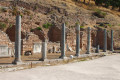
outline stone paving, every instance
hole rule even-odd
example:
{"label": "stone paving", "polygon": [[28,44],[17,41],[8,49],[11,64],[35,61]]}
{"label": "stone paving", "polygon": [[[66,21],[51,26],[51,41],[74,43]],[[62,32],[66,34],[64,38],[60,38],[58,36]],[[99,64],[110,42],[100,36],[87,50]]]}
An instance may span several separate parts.
{"label": "stone paving", "polygon": [[15,80],[120,80],[120,54],[115,55],[109,56],[108,56],[93,60],[88,61],[84,61],[80,62],[67,64],[63,65],[56,66],[40,67],[29,69],[19,71],[11,72],[0,73],[0,80],[10,80],[8,79]]}

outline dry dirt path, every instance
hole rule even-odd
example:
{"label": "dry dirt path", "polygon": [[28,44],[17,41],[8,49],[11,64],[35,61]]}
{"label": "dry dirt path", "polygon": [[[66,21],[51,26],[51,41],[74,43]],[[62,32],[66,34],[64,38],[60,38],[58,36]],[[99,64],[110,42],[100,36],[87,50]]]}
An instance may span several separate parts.
{"label": "dry dirt path", "polygon": [[108,56],[93,60],[88,61],[84,61],[80,62],[67,64],[63,65],[55,66],[40,67],[29,69],[19,71],[11,72],[0,73],[0,80],[120,80],[120,54],[118,54],[116,55]]}

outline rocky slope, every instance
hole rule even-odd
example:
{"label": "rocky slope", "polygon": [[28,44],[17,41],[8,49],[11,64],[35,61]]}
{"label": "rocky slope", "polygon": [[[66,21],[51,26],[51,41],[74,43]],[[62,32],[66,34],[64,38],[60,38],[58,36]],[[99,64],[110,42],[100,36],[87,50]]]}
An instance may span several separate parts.
{"label": "rocky slope", "polygon": [[[8,35],[12,33],[15,30],[11,28],[14,27],[15,24],[15,16],[17,11],[20,11],[22,18],[22,31],[25,36],[26,32],[31,32],[31,31],[38,35],[41,40],[43,40],[46,38],[53,42],[60,41],[61,24],[64,22],[65,24],[66,22],[67,32],[68,33],[75,34],[75,23],[79,22],[81,25],[81,30],[85,32],[86,34],[86,27],[90,26],[91,27],[93,28],[94,33],[91,34],[96,35],[98,34],[94,31],[98,31],[100,27],[101,32],[105,27],[108,31],[108,48],[110,45],[110,30],[113,29],[115,30],[114,35],[114,44],[116,49],[120,48],[119,40],[120,36],[119,37],[120,31],[119,32],[120,22],[120,17],[111,13],[105,12],[104,10],[105,15],[106,16],[102,18],[100,17],[95,15],[96,11],[92,10],[88,10],[78,6],[76,3],[71,0],[32,0],[20,0],[17,7],[13,6],[15,2],[11,1],[7,0],[8,1],[0,1],[0,23],[1,21],[0,26],[1,24],[5,24],[7,25],[3,28],[0,29],[7,33],[8,33]],[[95,36],[93,36],[92,41],[93,39],[93,43],[92,45],[96,44],[94,40],[96,40]],[[98,32],[102,35],[99,36],[102,38],[104,36],[103,33]],[[101,38],[101,43],[103,43],[103,41]],[[13,37],[11,34],[9,37]],[[10,28],[11,30],[9,30]],[[39,35],[40,34],[42,35]]]}

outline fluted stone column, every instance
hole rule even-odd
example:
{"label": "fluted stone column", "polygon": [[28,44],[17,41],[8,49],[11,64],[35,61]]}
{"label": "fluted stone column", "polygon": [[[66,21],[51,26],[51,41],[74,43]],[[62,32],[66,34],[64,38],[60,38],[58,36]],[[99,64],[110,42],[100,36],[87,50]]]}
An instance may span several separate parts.
{"label": "fluted stone column", "polygon": [[45,41],[46,42],[42,42],[42,57],[43,58],[39,59],[43,61],[47,59],[47,42]]}
{"label": "fluted stone column", "polygon": [[104,45],[103,52],[106,52],[107,50],[107,32],[105,28],[104,31]]}
{"label": "fluted stone column", "polygon": [[80,54],[80,25],[78,23],[76,26],[76,52],[75,56],[79,56]]}
{"label": "fluted stone column", "polygon": [[91,49],[91,41],[90,43],[91,39],[91,29],[92,28],[88,27],[88,31],[87,35],[88,33],[87,38],[87,50],[86,54],[90,54],[90,49],[91,51],[90,47]]}
{"label": "fluted stone column", "polygon": [[111,51],[114,51],[113,44],[113,30],[111,30]]}
{"label": "fluted stone column", "polygon": [[20,64],[22,62],[21,59],[21,16],[19,15],[17,16],[16,17],[16,25],[15,38],[15,60],[12,62],[15,64]]}
{"label": "fluted stone column", "polygon": [[99,53],[99,45],[97,45],[96,49],[96,53]]}
{"label": "fluted stone column", "polygon": [[65,29],[66,31],[65,27],[66,29],[65,24],[64,22],[62,25],[62,27],[61,40],[61,54],[60,58],[64,59],[65,57],[65,43],[66,38]]}

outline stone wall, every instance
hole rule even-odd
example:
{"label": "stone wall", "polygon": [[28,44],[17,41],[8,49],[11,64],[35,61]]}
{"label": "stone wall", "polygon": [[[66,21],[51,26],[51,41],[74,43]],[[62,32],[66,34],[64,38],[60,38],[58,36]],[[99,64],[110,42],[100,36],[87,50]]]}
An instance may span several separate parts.
{"label": "stone wall", "polygon": [[[0,31],[0,41],[1,49],[5,48],[4,47],[7,47],[5,49],[9,51],[6,52],[9,52],[4,54],[10,54],[8,53],[12,54],[8,56],[13,56],[14,52],[14,43],[11,42],[7,34],[2,31]],[[4,48],[2,48],[2,45],[3,47]],[[8,48],[9,49],[7,49],[7,48]],[[1,51],[0,50],[0,52],[1,52]]]}
{"label": "stone wall", "polygon": [[33,33],[27,33],[25,39],[22,40],[22,46],[23,44],[22,51],[22,55],[26,54],[24,53],[29,51],[34,54],[33,51],[34,43],[41,43],[42,42],[39,38],[38,36]]}

